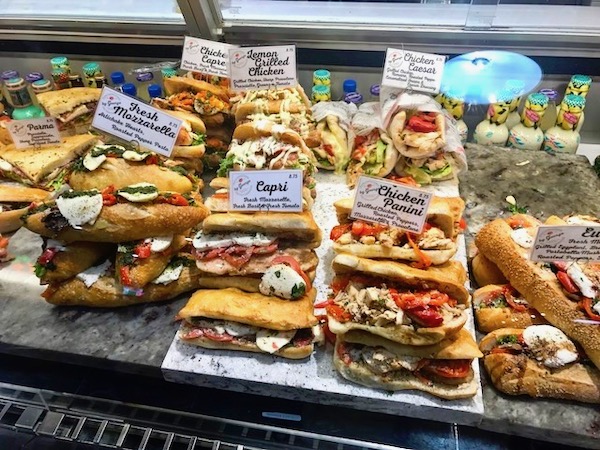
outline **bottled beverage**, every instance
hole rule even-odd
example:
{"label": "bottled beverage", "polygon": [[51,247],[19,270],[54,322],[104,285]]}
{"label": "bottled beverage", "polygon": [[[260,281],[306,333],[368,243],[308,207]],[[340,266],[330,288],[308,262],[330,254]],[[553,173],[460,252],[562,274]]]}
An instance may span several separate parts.
{"label": "bottled beverage", "polygon": [[51,91],[52,89],[52,83],[48,80],[44,79],[39,80],[35,81],[32,84],[32,89],[35,95],[37,95],[41,93]]}
{"label": "bottled beverage", "polygon": [[81,76],[77,73],[71,73],[69,76],[69,82],[71,87],[85,87],[84,81],[83,80]]}
{"label": "bottled beverage", "polygon": [[71,86],[70,80],[71,72],[70,63],[67,57],[62,56],[58,56],[51,59],[50,61],[52,68],[51,74],[54,82],[55,88],[57,90],[70,88]]}
{"label": "bottled beverage", "polygon": [[329,71],[325,69],[319,69],[313,72],[313,85],[321,85],[330,86],[331,84],[331,75]]}
{"label": "bottled beverage", "polygon": [[[565,97],[568,95],[577,95],[585,98],[587,95],[591,86],[592,78],[586,75],[573,75],[565,91]],[[581,127],[582,127],[585,120],[585,113],[582,111],[577,127],[577,131],[580,131]],[[557,109],[557,115],[558,113],[558,107]]]}
{"label": "bottled beverage", "polygon": [[83,65],[83,71],[85,79],[85,86],[93,88],[102,88],[106,84],[107,84],[105,76],[102,72],[99,64],[95,62],[90,62]]}
{"label": "bottled beverage", "polygon": [[557,112],[558,108],[556,102],[558,95],[558,91],[551,89],[541,89],[539,92],[547,96],[548,98],[548,106],[539,126],[545,132],[555,124],[557,117]]}
{"label": "bottled beverage", "polygon": [[137,97],[137,91],[136,86],[132,83],[124,83],[122,86],[122,92],[133,97]]}
{"label": "bottled beverage", "polygon": [[6,70],[1,73],[0,76],[3,86],[2,85],[3,94],[4,98],[9,109],[13,107],[10,96],[7,90],[6,86],[6,82],[11,79],[19,77],[19,73],[14,70]]}
{"label": "bottled beverage", "polygon": [[6,88],[11,100],[11,102],[14,107],[11,117],[16,120],[44,117],[45,115],[43,111],[40,107],[33,105],[30,95],[28,91],[26,82],[23,78],[17,77],[11,79],[6,82]]}
{"label": "bottled beverage", "polygon": [[322,85],[315,85],[312,89],[312,100],[313,104],[318,102],[331,101],[331,95],[330,86]]}
{"label": "bottled beverage", "polygon": [[509,113],[510,104],[514,98],[514,94],[507,90],[502,90],[498,96],[496,102],[489,105],[486,117],[483,121],[479,123],[475,129],[473,139],[475,143],[483,145],[495,145],[504,146],[508,138],[509,131],[505,123]]}
{"label": "bottled beverage", "polygon": [[507,146],[525,150],[537,150],[541,149],[544,139],[544,134],[540,126],[541,121],[547,110],[549,99],[544,93],[535,93],[529,95],[526,100],[520,123],[511,129],[508,140]]}
{"label": "bottled beverage", "polygon": [[156,84],[150,84],[148,87],[148,93],[150,101],[154,98],[161,97],[162,95],[162,89],[160,85]]}
{"label": "bottled beverage", "polygon": [[511,102],[509,110],[509,114],[506,121],[506,125],[509,130],[521,122],[521,116],[518,110],[520,105],[525,86],[524,82],[520,80],[508,80],[505,84],[505,88],[512,93],[514,97]]}
{"label": "bottled beverage", "polygon": [[371,95],[370,101],[373,101],[378,102],[380,97],[380,86],[379,84],[375,84],[371,86],[369,91]]}
{"label": "bottled beverage", "polygon": [[343,94],[342,99],[348,94],[350,93],[357,92],[357,82],[353,79],[345,79],[343,83]]}
{"label": "bottled beverage", "polygon": [[122,92],[122,87],[125,82],[125,77],[123,72],[115,71],[117,72],[112,72],[110,75],[112,87],[114,89]]}
{"label": "bottled beverage", "polygon": [[578,123],[581,119],[586,100],[584,96],[573,94],[568,94],[563,99],[560,105],[555,126],[547,130],[544,137],[544,150],[550,153],[563,152],[576,153],[580,140],[580,135],[578,129]]}
{"label": "bottled beverage", "polygon": [[454,92],[450,89],[446,94],[442,94],[442,106],[456,121],[455,125],[459,133],[462,145],[465,145],[468,137],[468,128],[463,118],[464,114],[464,101],[462,95],[458,92]]}
{"label": "bottled beverage", "polygon": [[161,73],[163,80],[169,78],[174,77],[178,75],[176,69],[171,67],[169,67],[161,69]]}
{"label": "bottled beverage", "polygon": [[37,99],[32,87],[33,83],[35,82],[43,79],[43,74],[39,72],[31,72],[25,76],[25,80],[27,83],[28,90],[31,98],[33,102],[33,104],[38,105]]}
{"label": "bottled beverage", "polygon": [[150,99],[148,93],[148,87],[151,83],[153,79],[153,75],[152,72],[141,72],[136,75],[137,87],[138,97],[145,101],[149,102]]}

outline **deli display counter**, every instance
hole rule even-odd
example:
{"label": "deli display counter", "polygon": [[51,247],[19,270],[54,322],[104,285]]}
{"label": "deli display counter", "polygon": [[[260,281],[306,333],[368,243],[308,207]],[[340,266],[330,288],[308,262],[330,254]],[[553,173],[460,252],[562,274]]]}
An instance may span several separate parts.
{"label": "deli display counter", "polygon": [[[79,4],[0,1],[0,68],[4,109],[13,116],[1,122],[0,153],[1,190],[20,186],[43,196],[33,202],[7,199],[23,209],[22,222],[1,235],[6,260],[0,267],[0,448],[245,449],[301,449],[600,448],[600,380],[597,343],[599,307],[593,261],[531,263],[529,253],[540,225],[596,227],[599,210],[596,156],[600,155],[597,25],[596,5],[290,1],[228,1],[128,2],[100,1],[84,9]],[[387,48],[438,55],[445,61],[467,52],[523,54],[540,72],[539,80],[505,100],[499,87],[486,102],[461,102],[461,79],[437,97],[413,90],[395,90],[382,83]],[[195,74],[178,66],[193,46],[185,35],[231,44],[228,67],[245,68],[243,47],[254,46],[261,60],[285,62],[271,46],[284,46],[295,55],[293,86],[235,92],[216,74]],[[18,114],[35,110],[56,119],[61,143],[17,147]],[[250,170],[265,169],[275,178],[256,179],[268,203],[276,191],[289,192],[277,172],[298,178],[295,193],[249,212],[231,212],[238,194],[246,207],[258,201],[226,181],[240,173],[240,185],[254,183]],[[545,146],[544,135],[565,123],[565,130],[578,136],[572,152]],[[542,135],[535,150],[520,148],[521,136],[504,125],[511,111],[522,125]],[[492,347],[480,315],[496,308],[508,315],[500,325],[510,337],[494,337]],[[483,239],[492,224],[509,225],[508,239],[490,246]],[[510,286],[481,297],[485,277]],[[498,127],[506,127],[506,137],[490,146],[486,138]],[[37,74],[56,89],[39,93],[31,75]],[[170,136],[168,156],[151,133]],[[522,66],[514,62],[511,80],[523,78]],[[542,131],[544,109],[556,117]],[[223,59],[230,47],[205,53]],[[555,303],[545,305],[547,289],[554,289]],[[502,247],[516,249],[507,263]],[[418,197],[430,199],[420,214]],[[483,252],[491,265],[480,268]],[[463,146],[457,120],[464,123]],[[329,102],[320,102],[324,86]],[[517,323],[516,312],[528,317]]]}

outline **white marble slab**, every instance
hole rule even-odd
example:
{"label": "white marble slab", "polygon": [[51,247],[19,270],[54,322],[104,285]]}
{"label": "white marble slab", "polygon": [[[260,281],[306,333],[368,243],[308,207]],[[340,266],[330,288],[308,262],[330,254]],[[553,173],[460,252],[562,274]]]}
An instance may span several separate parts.
{"label": "white marble slab", "polygon": [[[264,354],[246,354],[242,352],[207,350],[182,343],[175,337],[162,364],[163,376],[169,381],[303,401],[349,407],[390,414],[472,425],[480,422],[483,412],[483,403],[478,363],[474,362],[473,367],[478,384],[477,395],[471,399],[448,401],[415,391],[386,392],[361,386],[343,379],[334,368],[332,360],[332,346],[320,348],[307,360],[293,361]],[[352,195],[344,183],[344,178],[329,174],[317,174],[317,199],[313,208],[315,219],[323,231],[323,244],[316,250],[320,260],[314,283],[318,291],[317,302],[327,299],[328,286],[332,277],[331,262],[334,256],[328,236],[330,229],[338,223],[333,206],[334,200]],[[445,183],[439,194],[445,196],[459,195],[457,183]],[[461,235],[456,258],[466,265],[466,254],[464,240]],[[466,327],[474,334],[474,324],[471,309]]]}

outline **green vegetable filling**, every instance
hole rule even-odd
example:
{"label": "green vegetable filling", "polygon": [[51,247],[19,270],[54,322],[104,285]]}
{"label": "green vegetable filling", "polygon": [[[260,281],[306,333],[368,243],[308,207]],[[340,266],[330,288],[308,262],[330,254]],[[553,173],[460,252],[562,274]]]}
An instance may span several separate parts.
{"label": "green vegetable filling", "polygon": [[92,190],[82,191],[76,191],[72,190],[64,193],[60,195],[60,198],[70,199],[75,198],[86,196],[94,196],[100,194],[99,190],[93,189]]}
{"label": "green vegetable filling", "polygon": [[305,294],[306,289],[306,285],[303,283],[298,283],[300,284],[296,284],[292,287],[291,294],[292,299],[297,299],[301,297]]}
{"label": "green vegetable filling", "polygon": [[497,339],[497,344],[500,345],[512,344],[516,344],[518,343],[518,339],[517,335],[507,335],[501,337]]}
{"label": "green vegetable filling", "polygon": [[146,185],[144,186],[129,186],[118,190],[118,193],[139,194],[148,194],[157,193],[158,189],[153,185]]}

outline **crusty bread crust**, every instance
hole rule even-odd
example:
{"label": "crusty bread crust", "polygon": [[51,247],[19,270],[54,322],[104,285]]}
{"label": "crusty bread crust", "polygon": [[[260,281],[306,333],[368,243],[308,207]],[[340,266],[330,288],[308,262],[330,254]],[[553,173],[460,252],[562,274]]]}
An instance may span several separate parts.
{"label": "crusty bread crust", "polygon": [[525,328],[530,325],[547,324],[547,321],[536,311],[532,309],[525,312],[519,312],[509,307],[499,308],[479,308],[482,299],[491,293],[501,288],[503,286],[495,285],[488,285],[478,289],[473,294],[473,306],[476,321],[479,331],[488,333],[501,328],[511,327],[514,328]]}
{"label": "crusty bread crust", "polygon": [[[410,261],[420,261],[421,259],[417,253],[411,248],[389,247],[376,244],[364,244],[360,243],[348,244],[340,244],[333,242],[333,248],[336,253],[345,253],[364,258],[383,259]],[[447,262],[453,257],[457,250],[456,244],[452,243],[448,249],[440,250],[423,249],[422,252],[428,256],[433,265],[439,265]]]}
{"label": "crusty bread crust", "polygon": [[219,87],[203,81],[184,77],[171,77],[164,80],[164,87],[167,95],[172,95],[176,93],[188,91],[199,93],[197,92],[207,91],[219,97],[224,101],[229,102],[229,98],[225,90]]}
{"label": "crusty bread crust", "polygon": [[408,371],[397,371],[389,375],[383,376],[377,374],[368,369],[364,364],[360,364],[354,361],[347,365],[340,359],[337,349],[337,346],[340,341],[338,336],[333,358],[335,368],[344,378],[348,380],[364,386],[390,391],[408,390],[409,389],[422,391],[444,399],[453,400],[473,397],[477,392],[478,381],[474,378],[473,370],[470,371],[469,381],[457,386],[434,382],[430,384],[420,379]]}
{"label": "crusty bread crust", "polygon": [[472,274],[478,286],[482,287],[484,286],[491,285],[506,284],[507,282],[506,278],[497,266],[487,258],[479,251],[472,260],[471,263]]}
{"label": "crusty bread crust", "polygon": [[262,120],[260,121],[252,122],[238,125],[234,131],[233,138],[242,141],[259,139],[262,137],[267,137],[272,136],[283,142],[299,147],[303,153],[312,158],[314,158],[313,154],[307,147],[300,135],[296,132],[290,129],[267,120]]}
{"label": "crusty bread crust", "polygon": [[275,330],[289,330],[305,328],[310,328],[318,323],[313,313],[313,305],[317,290],[313,289],[301,298],[293,301],[263,295],[259,293],[249,293],[233,288],[217,290],[202,289],[195,292],[183,309],[179,312],[179,316],[187,320],[193,317],[205,317],[233,321]]}
{"label": "crusty bread crust", "polygon": [[236,105],[235,116],[236,123],[240,123],[246,120],[247,116],[257,113],[263,113],[267,115],[274,114],[279,114],[283,105],[284,107],[284,111],[293,114],[307,111],[307,106],[303,104],[293,103],[283,100],[265,100],[259,99],[258,101],[254,101]]}
{"label": "crusty bread crust", "polygon": [[[198,280],[198,287],[205,289],[216,289],[235,288],[246,292],[255,293],[260,292],[259,287],[261,280],[261,276],[201,276]],[[315,270],[304,271],[311,281],[313,281],[316,274]]]}
{"label": "crusty bread crust", "polygon": [[74,242],[65,246],[67,250],[58,252],[52,260],[55,269],[46,271],[40,279],[40,285],[64,281],[82,272],[100,262],[110,254],[114,252],[115,247],[104,243],[82,242]]}
{"label": "crusty bread crust", "polygon": [[578,310],[577,303],[566,297],[556,277],[552,272],[538,266],[524,257],[525,251],[516,244],[510,236],[511,230],[510,226],[502,219],[496,219],[483,227],[478,234],[475,241],[478,249],[500,269],[513,287],[523,295],[530,305],[542,313],[548,322],[565,332],[568,336],[581,344],[589,357],[597,367],[600,367],[600,327],[583,324],[576,321],[588,318],[583,311]]}
{"label": "crusty bread crust", "polygon": [[48,215],[49,210],[30,215],[25,219],[24,226],[30,230],[45,237],[50,237],[65,242],[81,241],[104,242],[110,242],[117,243],[164,235],[165,229],[174,234],[181,234],[199,224],[209,213],[208,209],[202,204],[195,206],[175,206],[168,204],[146,204],[118,203],[114,205],[103,207],[97,219],[93,225],[84,225],[79,229],[75,229],[69,226],[57,233],[47,228],[42,220]]}
{"label": "crusty bread crust", "polygon": [[19,229],[22,225],[21,218],[27,211],[28,207],[16,209],[10,211],[6,211],[0,212],[0,233],[8,233]]}
{"label": "crusty bread crust", "polygon": [[143,162],[133,162],[120,158],[109,157],[100,167],[93,171],[83,171],[73,172],[69,178],[69,184],[73,190],[87,190],[96,189],[101,190],[111,185],[118,189],[142,182],[152,182],[159,191],[175,192],[184,194],[190,192],[193,186],[191,181],[181,174],[155,164],[147,164]]}
{"label": "crusty bread crust", "polygon": [[40,202],[46,200],[50,195],[49,191],[26,186],[18,183],[4,182],[0,184],[0,203],[6,202],[8,203],[15,202]]}
{"label": "crusty bread crust", "polygon": [[295,213],[261,212],[251,214],[227,212],[227,213],[209,215],[204,221],[202,225],[203,230],[208,233],[214,233],[238,231],[251,233],[258,232],[277,236],[282,238],[299,240],[305,242],[309,242],[316,246],[320,245],[321,237],[321,231],[310,212]]}
{"label": "crusty bread crust", "polygon": [[[204,337],[202,337],[191,339],[182,339],[180,335],[192,329],[184,325],[183,325],[178,334],[180,341],[184,343],[194,345],[205,348],[219,350],[230,350],[252,352],[266,354],[255,343],[251,342],[238,343],[226,342],[217,342]],[[314,350],[314,344],[302,346],[301,347],[287,346],[272,354],[289,359],[303,359],[310,356]]]}
{"label": "crusty bread crust", "polygon": [[179,158],[198,159],[203,157],[205,153],[205,144],[198,144],[200,145],[188,146],[181,146],[177,145],[173,147],[173,152],[172,150],[171,158]]}
{"label": "crusty bread crust", "polygon": [[37,95],[37,99],[40,104],[49,115],[56,117],[62,114],[73,110],[79,105],[91,102],[98,101],[102,90],[98,88],[78,87],[65,89],[55,91],[49,91]]}
{"label": "crusty bread crust", "polygon": [[165,113],[182,120],[189,122],[192,129],[195,133],[204,134],[206,133],[206,128],[205,124],[199,116],[190,112],[185,111],[162,109]]}

